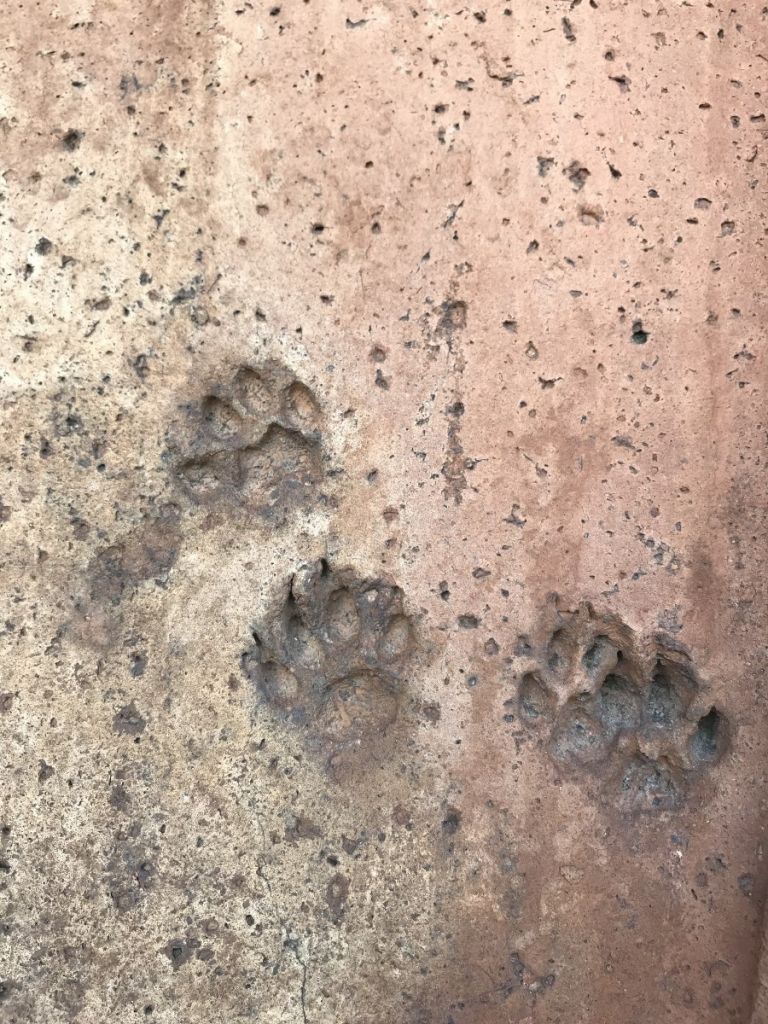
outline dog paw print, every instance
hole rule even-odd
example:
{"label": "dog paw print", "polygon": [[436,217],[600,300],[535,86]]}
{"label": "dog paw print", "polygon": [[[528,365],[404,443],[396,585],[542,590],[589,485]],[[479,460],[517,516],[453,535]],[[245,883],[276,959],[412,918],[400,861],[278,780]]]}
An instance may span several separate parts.
{"label": "dog paw print", "polygon": [[254,685],[262,700],[286,722],[304,733],[308,746],[334,766],[360,750],[367,754],[391,736],[401,714],[406,686],[406,671],[417,646],[412,620],[404,610],[402,590],[386,579],[360,579],[352,570],[333,571],[325,560],[301,567],[291,580],[286,594],[263,627],[253,632],[253,643],[241,658],[241,670]]}
{"label": "dog paw print", "polygon": [[227,384],[215,387],[192,411],[193,437],[188,451],[178,466],[178,477],[189,498],[198,503],[228,502],[273,520],[283,521],[294,509],[308,507],[317,497],[318,487],[323,479],[322,414],[313,392],[280,364],[272,362],[259,367],[240,366]]}
{"label": "dog paw print", "polygon": [[631,631],[620,620],[608,616],[599,618],[588,605],[552,633],[535,666],[522,675],[517,700],[519,717],[529,729],[542,733],[552,759],[563,769],[586,772],[604,779],[608,797],[627,813],[672,810],[681,806],[693,781],[721,759],[729,746],[728,719],[714,706],[707,707],[701,687],[690,659],[681,651],[657,642],[649,654],[639,650]]}

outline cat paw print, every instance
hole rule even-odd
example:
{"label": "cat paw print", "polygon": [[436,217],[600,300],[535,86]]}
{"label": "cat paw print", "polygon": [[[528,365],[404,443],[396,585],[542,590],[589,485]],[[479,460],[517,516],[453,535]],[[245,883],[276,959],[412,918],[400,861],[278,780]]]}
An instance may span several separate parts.
{"label": "cat paw print", "polygon": [[323,479],[322,414],[314,393],[281,364],[270,362],[258,367],[240,366],[228,383],[213,388],[191,411],[193,438],[177,468],[179,481],[190,498],[197,503],[223,502],[244,508],[271,520],[284,521],[293,510],[309,507],[318,496],[318,488]]}
{"label": "cat paw print", "polygon": [[361,579],[351,570],[335,571],[323,560],[301,567],[291,580],[287,592],[262,628],[253,631],[253,643],[241,657],[241,668],[261,698],[282,720],[303,732],[308,746],[334,768],[359,752],[369,756],[392,736],[401,715],[405,695],[407,670],[417,645],[412,619],[404,610],[403,591],[385,578]]}
{"label": "cat paw print", "polygon": [[725,715],[713,705],[708,706],[692,663],[685,653],[657,641],[649,653],[640,650],[630,629],[614,616],[599,617],[586,605],[553,632],[536,662],[521,678],[517,702],[519,717],[529,729],[542,734],[552,759],[563,769],[590,773],[604,780],[607,798],[629,813],[669,810],[680,808],[693,782],[721,759],[729,746],[729,727]]}

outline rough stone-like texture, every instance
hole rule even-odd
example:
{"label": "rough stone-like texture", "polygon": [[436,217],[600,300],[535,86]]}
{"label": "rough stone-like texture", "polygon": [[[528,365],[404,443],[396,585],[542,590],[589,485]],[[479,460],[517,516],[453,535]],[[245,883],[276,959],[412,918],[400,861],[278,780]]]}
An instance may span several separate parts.
{"label": "rough stone-like texture", "polygon": [[758,2],[589,0],[461,4],[314,0],[120,3],[5,4],[0,103],[3,308],[0,538],[4,581],[0,699],[0,1019],[16,1024],[151,1020],[161,1024],[454,1024],[765,1023],[768,964],[760,978],[768,742],[766,726],[765,220],[768,15]]}

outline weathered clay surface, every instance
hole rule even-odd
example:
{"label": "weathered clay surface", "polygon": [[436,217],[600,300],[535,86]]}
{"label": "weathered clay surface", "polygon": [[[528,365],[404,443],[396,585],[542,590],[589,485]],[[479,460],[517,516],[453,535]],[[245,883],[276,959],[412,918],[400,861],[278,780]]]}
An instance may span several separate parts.
{"label": "weathered clay surface", "polygon": [[4,7],[0,103],[3,316],[0,529],[4,586],[0,633],[0,1020],[15,1024],[130,1022],[230,1024],[532,1024],[767,1024],[768,959],[762,964],[768,720],[766,680],[765,221],[768,13],[758,2],[511,1],[472,6],[390,1],[65,3]]}

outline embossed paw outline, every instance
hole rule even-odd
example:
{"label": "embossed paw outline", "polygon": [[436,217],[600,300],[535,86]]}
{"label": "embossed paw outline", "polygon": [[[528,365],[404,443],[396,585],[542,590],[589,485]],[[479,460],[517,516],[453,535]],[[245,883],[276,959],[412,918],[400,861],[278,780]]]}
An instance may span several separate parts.
{"label": "embossed paw outline", "polygon": [[282,365],[273,361],[258,367],[240,366],[228,383],[214,388],[193,411],[195,435],[188,454],[178,466],[178,477],[188,495],[196,502],[230,502],[270,518],[284,518],[292,509],[310,504],[323,477],[322,458],[322,413],[313,392]]}
{"label": "embossed paw outline", "polygon": [[528,728],[545,732],[550,757],[562,768],[585,771],[603,777],[621,809],[631,812],[673,810],[681,805],[692,781],[720,760],[729,747],[728,719],[715,706],[705,707],[702,687],[686,653],[656,641],[649,656],[639,652],[631,631],[619,619],[609,616],[597,617],[590,606],[585,606],[552,633],[534,668],[522,674],[517,701],[520,718]]}
{"label": "embossed paw outline", "polygon": [[412,621],[404,611],[402,590],[386,579],[360,579],[352,570],[333,571],[324,559],[301,567],[291,580],[287,592],[263,627],[253,632],[253,644],[241,657],[241,668],[265,702],[288,723],[304,731],[309,746],[332,761],[337,754],[384,738],[398,721],[405,693],[405,670],[417,644]]}

